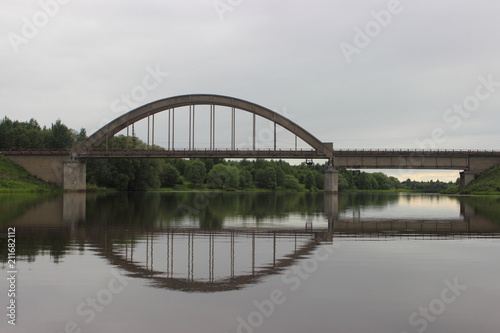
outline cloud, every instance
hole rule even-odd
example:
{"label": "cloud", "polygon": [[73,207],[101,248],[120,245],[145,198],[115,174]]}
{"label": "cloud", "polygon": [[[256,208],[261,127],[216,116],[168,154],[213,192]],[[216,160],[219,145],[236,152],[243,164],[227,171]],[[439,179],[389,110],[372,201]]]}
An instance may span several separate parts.
{"label": "cloud", "polygon": [[389,1],[289,1],[285,4],[266,1],[243,1],[225,14],[223,22],[209,0],[187,1],[130,0],[126,1],[73,1],[61,6],[58,12],[28,43],[20,45],[17,54],[8,39],[10,33],[22,34],[24,18],[30,21],[41,8],[38,1],[5,1],[0,4],[2,77],[0,81],[0,104],[4,115],[14,119],[26,120],[32,117],[47,125],[59,118],[73,128],[96,128],[101,120],[115,117],[109,104],[141,82],[147,66],[159,66],[171,75],[160,87],[149,93],[144,103],[173,95],[204,92],[235,96],[272,108],[286,108],[297,115],[295,121],[324,141],[333,141],[338,148],[415,148],[415,140],[428,137],[437,126],[447,129],[448,138],[439,148],[467,148],[496,149],[499,137],[496,125],[500,120],[500,91],[492,95],[458,130],[451,130],[443,120],[443,113],[455,103],[460,103],[475,90],[478,76],[492,75],[500,81],[500,47],[497,41],[500,36],[500,4],[490,1],[470,2],[466,1],[414,2],[401,0],[403,9],[348,65],[338,45],[343,42],[353,43],[356,27],[363,28],[373,17],[371,12],[386,9]]}

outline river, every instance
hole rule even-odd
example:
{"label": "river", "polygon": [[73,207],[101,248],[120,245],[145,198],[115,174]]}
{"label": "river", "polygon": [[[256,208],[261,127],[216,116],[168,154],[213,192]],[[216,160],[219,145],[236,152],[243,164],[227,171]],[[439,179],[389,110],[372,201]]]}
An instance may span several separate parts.
{"label": "river", "polygon": [[0,332],[175,332],[300,332],[486,332],[497,333],[500,327],[498,312],[500,301],[500,197],[470,197],[427,194],[342,193],[337,196],[319,193],[146,192],[134,193],[0,194],[0,256],[5,277],[0,280],[0,292],[4,310],[0,326]]}

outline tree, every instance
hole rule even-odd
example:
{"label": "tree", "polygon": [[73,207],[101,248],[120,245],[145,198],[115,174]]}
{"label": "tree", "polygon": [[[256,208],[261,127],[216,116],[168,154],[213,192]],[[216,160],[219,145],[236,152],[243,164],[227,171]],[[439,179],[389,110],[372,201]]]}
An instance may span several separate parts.
{"label": "tree", "polygon": [[216,164],[210,171],[207,176],[207,184],[209,188],[218,189],[237,188],[239,185],[239,171],[235,166],[231,166],[222,164]]}
{"label": "tree", "polygon": [[239,183],[239,187],[242,188],[251,188],[253,185],[253,180],[252,175],[248,170],[244,169],[240,171]]}
{"label": "tree", "polygon": [[365,189],[369,190],[378,188],[378,184],[376,179],[370,174],[365,172],[361,172],[356,178],[356,187],[359,189]]}
{"label": "tree", "polygon": [[52,136],[49,148],[60,149],[66,149],[70,148],[73,141],[72,135],[70,130],[67,126],[62,123],[59,118],[51,127]]}
{"label": "tree", "polygon": [[281,168],[277,165],[274,165],[274,167],[276,175],[276,182],[278,187],[282,187],[284,186],[285,174]]}
{"label": "tree", "polygon": [[286,174],[284,178],[284,182],[283,187],[287,189],[300,190],[301,188],[300,184],[297,178],[290,174]]}
{"label": "tree", "polygon": [[399,180],[395,177],[391,176],[388,178],[390,189],[397,189],[401,188],[401,184]]}
{"label": "tree", "polygon": [[305,176],[305,180],[304,181],[305,187],[310,190],[314,188],[316,184],[315,183],[315,179],[313,174],[310,170]]}
{"label": "tree", "polygon": [[255,184],[258,188],[269,189],[274,189],[277,187],[276,176],[276,172],[274,168],[272,167],[267,167],[265,168],[256,170],[254,179],[255,183]]}
{"label": "tree", "polygon": [[391,188],[391,187],[388,176],[382,173],[378,172],[377,173],[373,173],[371,174],[377,182],[377,189],[383,190],[387,190]]}
{"label": "tree", "polygon": [[204,183],[206,174],[205,164],[201,161],[199,160],[190,160],[185,169],[185,175],[186,179],[192,183],[194,185],[198,186]]}
{"label": "tree", "polygon": [[346,178],[343,173],[339,173],[338,184],[338,188],[340,191],[348,189],[350,189],[348,180]]}
{"label": "tree", "polygon": [[168,163],[163,167],[162,173],[160,175],[161,187],[173,187],[180,182],[180,174],[178,170],[172,165]]}
{"label": "tree", "polygon": [[315,180],[315,185],[318,189],[322,190],[324,187],[324,176],[321,172],[314,170],[313,173]]}
{"label": "tree", "polygon": [[75,136],[77,137],[75,138],[77,142],[82,142],[87,139],[87,134],[85,129],[83,128],[81,128],[79,133]]}

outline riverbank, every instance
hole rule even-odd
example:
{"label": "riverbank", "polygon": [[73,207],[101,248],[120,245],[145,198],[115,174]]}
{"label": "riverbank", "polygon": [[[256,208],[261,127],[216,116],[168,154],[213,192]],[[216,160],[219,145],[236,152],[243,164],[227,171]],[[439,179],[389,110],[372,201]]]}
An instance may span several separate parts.
{"label": "riverbank", "polygon": [[475,180],[465,187],[466,188],[460,189],[457,185],[443,192],[445,194],[453,194],[476,195],[500,195],[500,164],[478,175]]}
{"label": "riverbank", "polygon": [[23,192],[52,192],[63,191],[56,186],[41,180],[34,177],[21,167],[15,163],[4,157],[0,157],[0,193]]}

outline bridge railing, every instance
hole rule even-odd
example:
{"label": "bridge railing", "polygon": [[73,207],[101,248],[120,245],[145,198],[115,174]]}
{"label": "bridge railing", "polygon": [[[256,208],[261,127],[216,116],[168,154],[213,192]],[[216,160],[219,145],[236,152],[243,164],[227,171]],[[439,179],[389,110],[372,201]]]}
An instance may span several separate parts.
{"label": "bridge railing", "polygon": [[2,155],[69,155],[70,151],[71,150],[65,149],[49,149],[45,150],[35,149],[26,149],[20,150],[22,149],[16,150],[11,149],[9,150],[1,150],[0,153]]}
{"label": "bridge railing", "polygon": [[496,150],[475,150],[453,149],[387,149],[336,149],[333,154],[342,155],[357,155],[361,154],[372,155],[385,154],[389,155],[400,154],[406,155],[410,154],[419,155],[428,154],[437,155],[435,154],[444,155],[481,155],[500,156],[500,151]]}
{"label": "bridge railing", "polygon": [[123,149],[109,149],[107,150],[94,150],[79,154],[82,158],[88,157],[92,158],[103,157],[166,157],[164,158],[173,157],[200,158],[204,157],[208,158],[213,157],[237,158],[252,157],[272,158],[274,157],[289,158],[328,158],[321,153],[313,149],[259,149],[255,150],[249,149],[179,149],[172,150],[158,149],[129,150]]}

